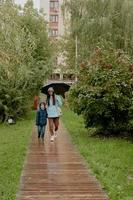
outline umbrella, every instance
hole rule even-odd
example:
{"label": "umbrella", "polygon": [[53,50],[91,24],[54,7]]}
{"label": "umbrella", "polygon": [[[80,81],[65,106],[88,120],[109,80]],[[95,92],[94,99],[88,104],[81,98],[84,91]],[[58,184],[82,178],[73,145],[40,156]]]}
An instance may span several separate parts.
{"label": "umbrella", "polygon": [[53,87],[56,94],[63,95],[61,96],[65,97],[65,92],[66,92],[70,89],[70,85],[63,82],[53,82],[48,84],[47,84],[42,87],[41,90],[42,93],[47,94],[47,92],[49,88],[49,87]]}

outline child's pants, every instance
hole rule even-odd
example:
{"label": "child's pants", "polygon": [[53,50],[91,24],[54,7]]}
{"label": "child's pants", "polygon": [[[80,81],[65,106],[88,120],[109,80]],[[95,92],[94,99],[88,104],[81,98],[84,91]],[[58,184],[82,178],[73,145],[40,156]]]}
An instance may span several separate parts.
{"label": "child's pants", "polygon": [[42,137],[41,138],[43,139],[45,134],[45,130],[46,126],[38,126],[38,138]]}

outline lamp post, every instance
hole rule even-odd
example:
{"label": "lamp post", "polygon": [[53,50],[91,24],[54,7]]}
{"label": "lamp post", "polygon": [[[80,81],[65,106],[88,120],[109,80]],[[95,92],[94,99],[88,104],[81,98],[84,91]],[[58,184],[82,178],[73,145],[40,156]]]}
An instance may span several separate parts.
{"label": "lamp post", "polygon": [[78,68],[77,70],[78,66],[78,41],[77,36],[76,34],[75,43],[75,81],[77,82],[78,77],[77,79],[77,74]]}

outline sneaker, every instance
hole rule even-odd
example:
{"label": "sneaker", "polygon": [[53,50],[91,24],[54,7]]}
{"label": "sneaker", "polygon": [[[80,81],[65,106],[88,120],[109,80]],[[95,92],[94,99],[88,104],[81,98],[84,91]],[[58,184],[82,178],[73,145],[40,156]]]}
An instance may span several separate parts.
{"label": "sneaker", "polygon": [[55,138],[58,137],[58,133],[59,132],[55,131],[54,136]]}
{"label": "sneaker", "polygon": [[54,135],[52,136],[51,137],[50,141],[53,142],[54,142]]}

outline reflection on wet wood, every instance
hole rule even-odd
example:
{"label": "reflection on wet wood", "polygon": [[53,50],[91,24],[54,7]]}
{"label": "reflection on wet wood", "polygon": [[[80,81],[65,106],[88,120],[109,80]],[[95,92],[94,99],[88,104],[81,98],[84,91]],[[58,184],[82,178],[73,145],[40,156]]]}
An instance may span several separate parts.
{"label": "reflection on wet wood", "polygon": [[67,132],[64,128],[62,124],[61,124],[59,137],[56,139],[54,143],[51,143],[47,132],[46,135],[44,144],[38,142],[38,140],[35,131],[33,131],[33,135],[31,143],[28,151],[27,156],[26,162],[24,167],[21,179],[20,188],[16,198],[19,200],[107,200],[107,196],[101,188],[97,181],[87,168],[85,163],[83,159],[75,149],[72,144],[69,137]]}

